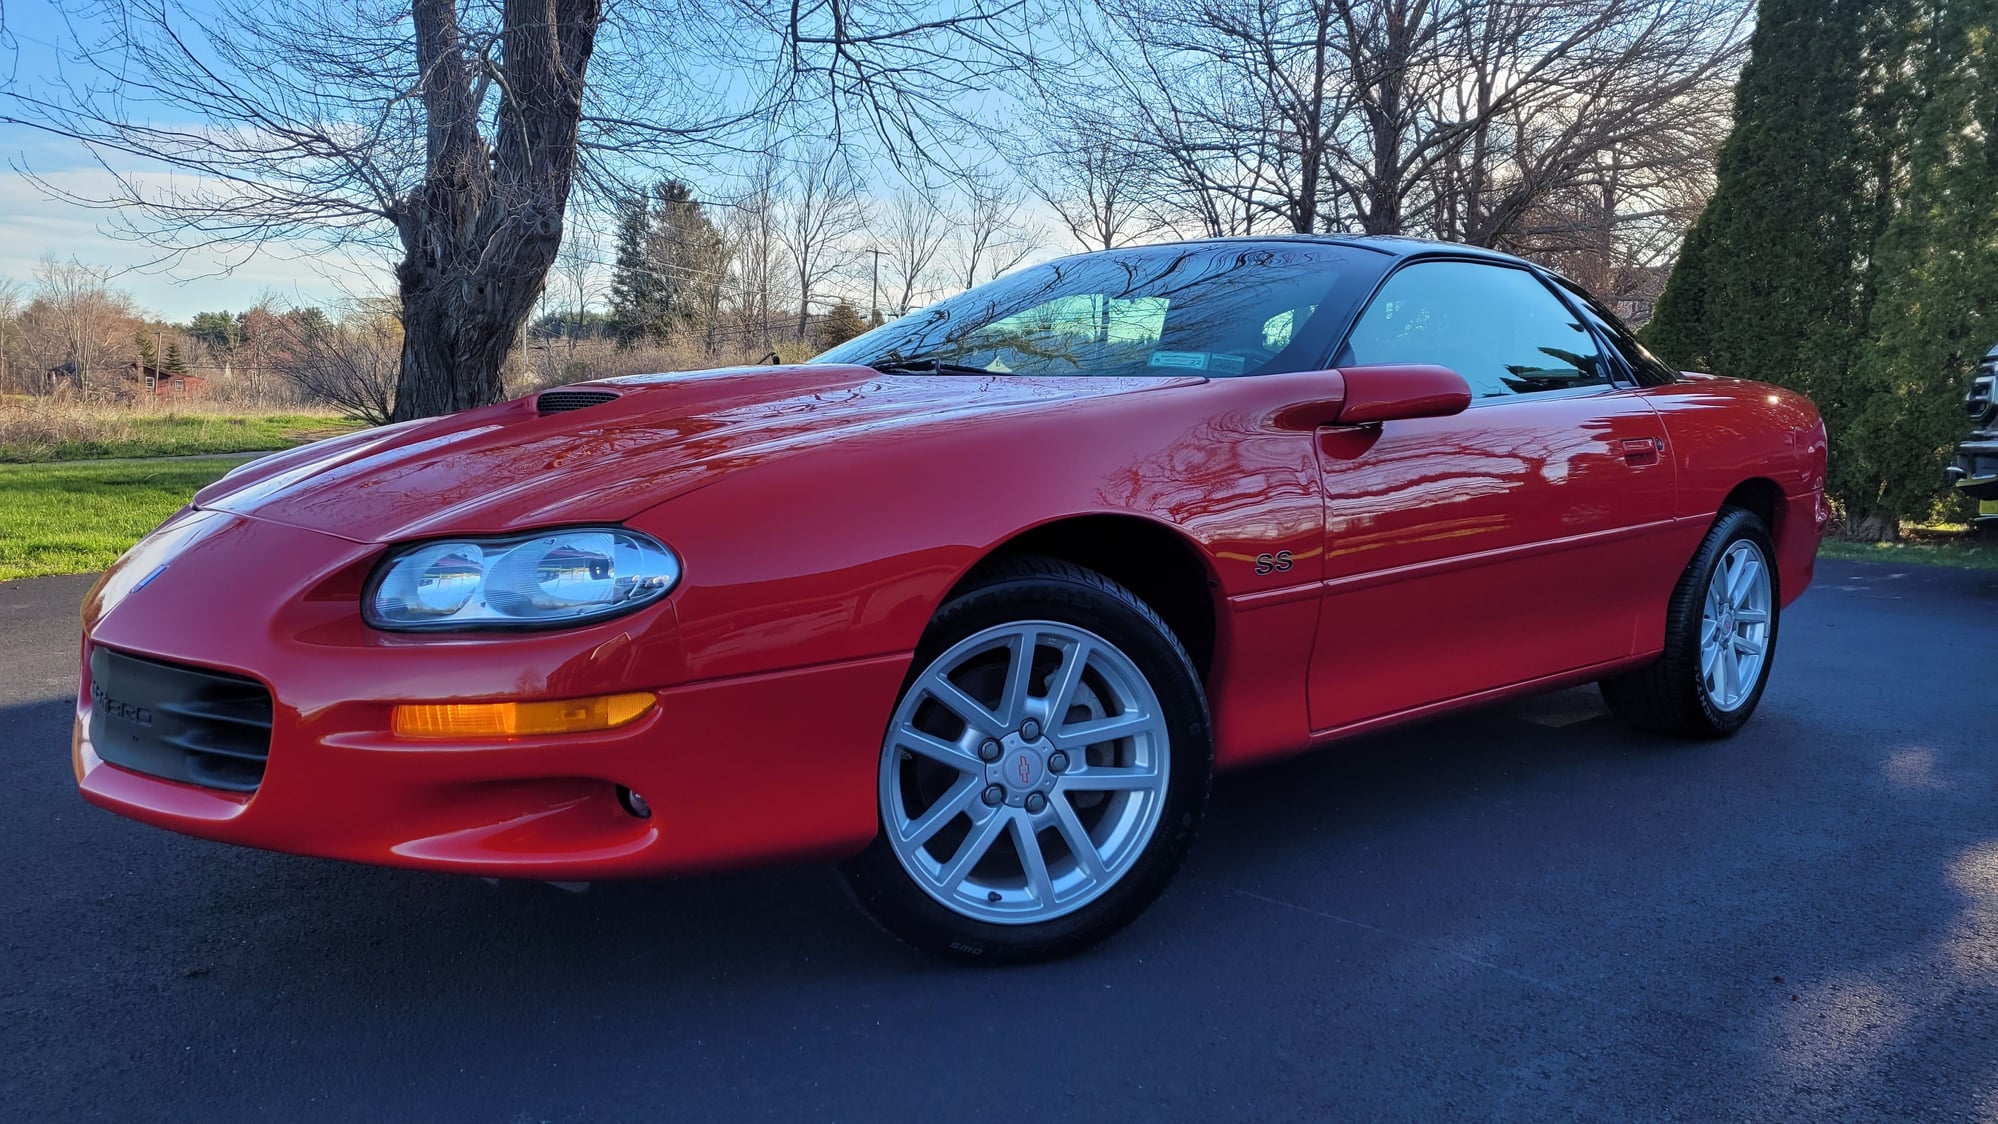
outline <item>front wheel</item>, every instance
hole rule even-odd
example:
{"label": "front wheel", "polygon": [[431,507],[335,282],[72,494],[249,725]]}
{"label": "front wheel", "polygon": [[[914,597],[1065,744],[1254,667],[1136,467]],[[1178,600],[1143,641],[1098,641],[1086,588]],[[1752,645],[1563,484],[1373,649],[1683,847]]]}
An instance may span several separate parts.
{"label": "front wheel", "polygon": [[1200,682],[1180,642],[1152,610],[1123,587],[1092,571],[1048,559],[1022,558],[999,562],[940,611],[926,634],[885,737],[877,780],[881,833],[844,871],[859,904],[890,932],[921,949],[991,962],[1054,957],[1096,943],[1132,920],[1160,894],[1188,847],[1204,806],[1212,767],[1211,733]]}
{"label": "front wheel", "polygon": [[1774,547],[1766,527],[1754,513],[1731,506],[1722,511],[1680,579],[1668,605],[1665,646],[1657,663],[1601,683],[1602,694],[1612,711],[1637,728],[1691,737],[1714,738],[1731,735],[1746,723],[1758,705],[1773,663],[1780,611]]}

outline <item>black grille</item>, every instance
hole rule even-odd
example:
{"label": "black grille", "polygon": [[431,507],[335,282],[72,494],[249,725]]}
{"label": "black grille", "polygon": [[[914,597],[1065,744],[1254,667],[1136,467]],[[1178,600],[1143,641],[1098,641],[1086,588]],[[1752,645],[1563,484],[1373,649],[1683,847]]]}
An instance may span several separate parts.
{"label": "black grille", "polygon": [[1973,379],[1971,390],[1966,399],[1966,411],[1975,422],[1998,422],[1998,410],[1994,410],[1994,398],[1998,396],[1998,362],[1986,361],[1983,374]]}
{"label": "black grille", "polygon": [[1957,447],[1953,462],[1953,478],[1959,480],[1966,478],[1987,480],[1998,479],[1998,433],[1993,433],[1988,440],[1967,442]]}
{"label": "black grille", "polygon": [[203,669],[145,659],[101,647],[92,651],[90,739],[99,757],[115,765],[170,780],[239,792],[255,791],[263,778],[271,737],[273,705],[267,689],[253,680]]}
{"label": "black grille", "polygon": [[572,411],[602,404],[618,397],[617,393],[604,390],[578,389],[574,390],[554,390],[541,393],[536,400],[537,413],[542,416]]}

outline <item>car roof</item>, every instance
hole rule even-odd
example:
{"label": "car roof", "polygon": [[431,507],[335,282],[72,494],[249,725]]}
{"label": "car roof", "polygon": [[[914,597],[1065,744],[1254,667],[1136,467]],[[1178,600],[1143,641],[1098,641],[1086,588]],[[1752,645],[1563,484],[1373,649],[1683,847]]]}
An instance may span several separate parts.
{"label": "car roof", "polygon": [[1399,259],[1425,254],[1446,254],[1544,268],[1517,256],[1488,248],[1459,243],[1402,236],[1334,234],[1276,234],[1272,233],[1198,238],[1156,243],[1138,244],[1108,251],[1091,251],[1087,253],[1112,253],[1165,248],[1211,245],[1218,246],[1264,243],[1304,243],[1362,249]]}

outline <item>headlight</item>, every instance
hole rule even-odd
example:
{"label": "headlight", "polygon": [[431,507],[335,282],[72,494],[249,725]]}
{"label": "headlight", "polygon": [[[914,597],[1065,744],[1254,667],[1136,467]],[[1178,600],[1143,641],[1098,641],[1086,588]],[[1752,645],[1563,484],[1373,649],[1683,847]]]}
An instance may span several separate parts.
{"label": "headlight", "polygon": [[681,572],[679,560],[668,548],[646,535],[621,527],[547,531],[501,538],[473,538],[427,542],[398,549],[378,566],[363,595],[363,616],[369,625],[387,630],[442,630],[545,627],[582,623],[628,612],[662,598],[677,583]]}

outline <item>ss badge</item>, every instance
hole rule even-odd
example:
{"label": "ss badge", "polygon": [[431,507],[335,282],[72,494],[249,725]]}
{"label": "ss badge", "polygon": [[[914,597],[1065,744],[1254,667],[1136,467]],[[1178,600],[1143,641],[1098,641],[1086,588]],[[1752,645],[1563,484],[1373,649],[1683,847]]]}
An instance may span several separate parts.
{"label": "ss badge", "polygon": [[1255,571],[1257,575],[1265,575],[1275,572],[1287,572],[1292,568],[1293,562],[1292,551],[1282,550],[1273,554],[1267,553],[1257,555],[1255,561]]}

